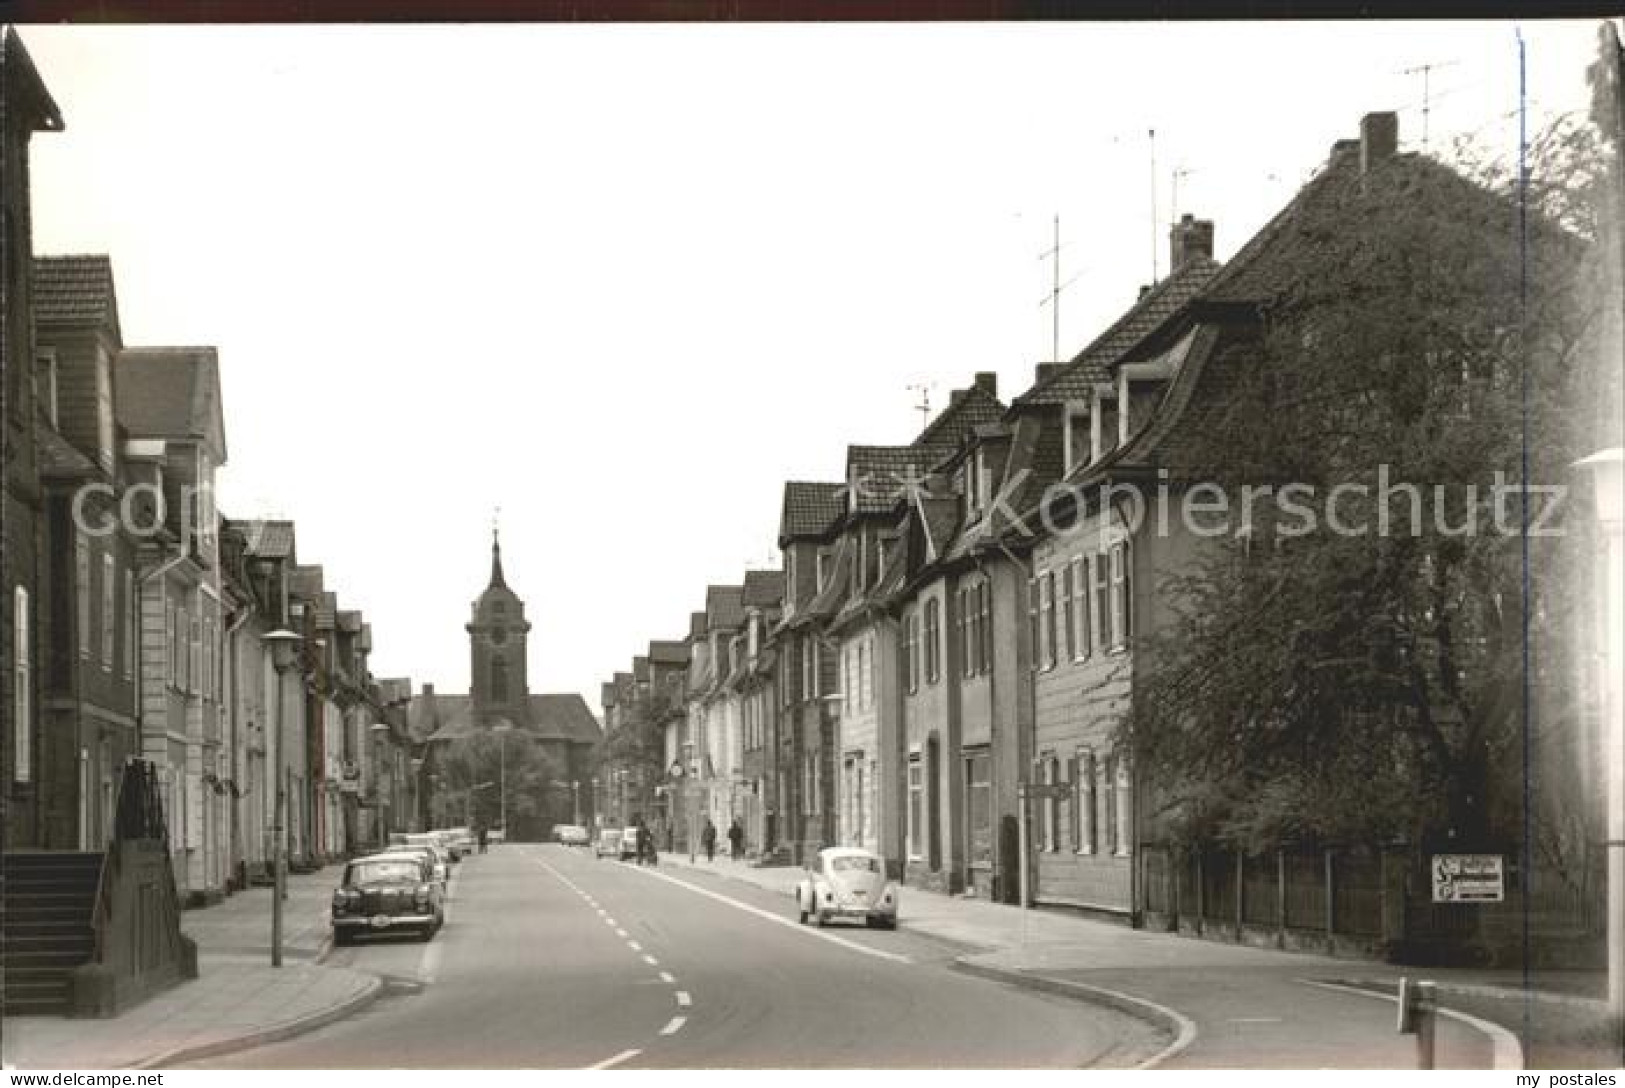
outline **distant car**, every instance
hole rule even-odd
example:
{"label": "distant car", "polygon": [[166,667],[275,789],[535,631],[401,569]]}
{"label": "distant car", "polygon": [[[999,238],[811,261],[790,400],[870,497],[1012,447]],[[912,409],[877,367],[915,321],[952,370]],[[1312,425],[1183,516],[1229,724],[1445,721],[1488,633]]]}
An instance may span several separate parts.
{"label": "distant car", "polygon": [[596,856],[601,857],[608,856],[617,858],[621,856],[622,843],[622,830],[617,828],[602,828],[594,847]]}
{"label": "distant car", "polygon": [[357,935],[415,929],[423,940],[430,940],[444,922],[443,889],[432,877],[432,863],[419,853],[387,852],[354,859],[347,864],[344,875],[332,898],[331,916],[334,944],[348,945]]}
{"label": "distant car", "polygon": [[453,829],[437,829],[428,833],[447,853],[452,863],[460,862],[465,852],[462,848],[460,836]]}
{"label": "distant car", "polygon": [[487,840],[488,844],[493,844],[505,842],[505,830],[501,828],[489,828],[487,834]]}
{"label": "distant car", "polygon": [[457,827],[449,830],[448,837],[464,857],[477,852],[478,846],[478,839],[469,827]]}
{"label": "distant car", "polygon": [[832,847],[821,850],[797,885],[796,898],[800,922],[806,924],[811,917],[820,927],[837,918],[860,919],[871,928],[893,929],[896,925],[899,894],[898,885],[886,879],[883,861],[871,851],[853,847]]}
{"label": "distant car", "polygon": [[[442,896],[446,895],[449,878],[449,862],[439,846],[431,843],[397,846],[391,848],[384,854],[405,854],[417,857],[427,862],[430,867],[430,879],[439,885]],[[376,854],[369,857],[384,856]]]}
{"label": "distant car", "polygon": [[584,826],[567,824],[555,826],[555,838],[557,842],[569,846],[588,846],[591,841],[591,835]]}
{"label": "distant car", "polygon": [[620,843],[620,851],[619,856],[621,860],[636,859],[638,851],[638,828],[633,825],[623,828]]}

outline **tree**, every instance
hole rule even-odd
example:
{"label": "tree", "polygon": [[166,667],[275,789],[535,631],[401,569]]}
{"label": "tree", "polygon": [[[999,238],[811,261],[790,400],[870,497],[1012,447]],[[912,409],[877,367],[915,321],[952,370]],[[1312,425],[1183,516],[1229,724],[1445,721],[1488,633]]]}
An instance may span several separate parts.
{"label": "tree", "polygon": [[475,822],[497,827],[503,824],[502,797],[505,791],[508,820],[539,817],[558,810],[556,785],[563,770],[528,733],[518,728],[503,734],[484,729],[449,742],[439,756],[436,765],[451,806],[466,805]]}
{"label": "tree", "polygon": [[[1532,745],[1573,726],[1572,541],[1525,534],[1522,483],[1565,484],[1587,427],[1586,353],[1594,351],[1600,301],[1585,279],[1596,233],[1597,142],[1594,130],[1568,120],[1535,141],[1526,188],[1504,165],[1461,158],[1462,172],[1416,155],[1395,156],[1364,174],[1350,161],[1318,178],[1255,256],[1269,265],[1254,315],[1233,328],[1195,395],[1205,401],[1180,469],[1188,478],[1215,482],[1233,499],[1248,485],[1275,489],[1250,531],[1210,542],[1189,568],[1157,588],[1176,604],[1177,619],[1140,640],[1150,670],[1122,727],[1160,814],[1180,836],[1258,849],[1303,842],[1438,842],[1492,848],[1521,840]],[[1316,516],[1312,529],[1279,502],[1286,484]],[[1343,492],[1336,526],[1325,517],[1333,487],[1363,484],[1366,496]],[[1546,511],[1543,497],[1531,495],[1527,517],[1543,521]]]}

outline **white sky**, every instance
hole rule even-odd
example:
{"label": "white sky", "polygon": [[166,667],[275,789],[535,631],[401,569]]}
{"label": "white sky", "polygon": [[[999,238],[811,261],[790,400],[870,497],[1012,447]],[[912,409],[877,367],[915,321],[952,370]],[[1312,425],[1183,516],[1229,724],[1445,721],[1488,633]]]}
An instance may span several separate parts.
{"label": "white sky", "polygon": [[[230,459],[221,494],[228,515],[296,518],[300,560],[325,566],[328,587],[374,624],[374,672],[466,690],[468,605],[486,581],[491,508],[501,504],[506,575],[530,609],[532,690],[579,690],[597,712],[598,684],[657,638],[682,637],[708,583],[737,583],[746,567],[773,565],[782,482],[841,478],[847,443],[907,443],[922,424],[909,385],[929,381],[934,409],[978,370],[997,370],[1006,401],[1030,385],[1033,364],[1052,355],[1048,292],[1051,215],[1063,220],[1061,351],[1072,355],[1126,307],[1152,273],[1150,128],[1156,128],[1156,255],[1163,275],[1173,169],[1183,167],[1177,210],[1215,219],[1221,260],[1246,240],[1372,109],[1399,109],[1403,144],[1420,143],[1422,79],[1401,70],[1431,62],[1431,146],[1468,131],[1511,153],[1516,141],[1517,27],[1509,23],[1279,24],[23,28],[22,33],[67,122],[34,142],[35,251],[111,253],[127,344],[216,344],[221,354]],[[1531,114],[1585,108],[1596,23],[1525,22]]]}

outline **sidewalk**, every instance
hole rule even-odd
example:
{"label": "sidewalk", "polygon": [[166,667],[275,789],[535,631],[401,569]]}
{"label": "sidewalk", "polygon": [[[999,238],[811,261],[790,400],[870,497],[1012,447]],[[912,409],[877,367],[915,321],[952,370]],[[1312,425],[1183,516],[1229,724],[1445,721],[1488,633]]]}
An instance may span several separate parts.
{"label": "sidewalk", "polygon": [[290,874],[284,913],[283,967],[270,967],[271,893],[269,888],[249,888],[214,906],[182,913],[182,930],[198,944],[199,977],[168,989],[111,1020],[75,1020],[51,1017],[7,1017],[3,1022],[3,1061],[21,1069],[53,1068],[76,1069],[162,1067],[290,1037],[352,1013],[377,997],[381,980],[363,971],[319,965],[328,947],[327,907],[340,870],[335,866],[311,874]]}
{"label": "sidewalk", "polygon": [[[1415,1040],[1395,1033],[1395,1004],[1383,997],[1314,985],[1359,980],[1392,990],[1403,970],[1387,965],[1276,951],[1147,931],[1054,910],[1028,910],[1024,938],[1022,912],[1001,903],[904,889],[900,928],[964,947],[954,963],[959,969],[1019,985],[1080,996],[1156,1023],[1168,1032],[1173,1043],[1157,1063],[1160,1068],[1416,1068]],[[1439,1068],[1523,1067],[1516,1038],[1494,1024],[1440,1018],[1437,1061]],[[728,860],[690,862],[686,854],[662,854],[661,865],[745,883],[789,897],[802,872],[796,867],[757,868]],[[1506,974],[1430,969],[1420,975],[1446,983],[1492,987]]]}

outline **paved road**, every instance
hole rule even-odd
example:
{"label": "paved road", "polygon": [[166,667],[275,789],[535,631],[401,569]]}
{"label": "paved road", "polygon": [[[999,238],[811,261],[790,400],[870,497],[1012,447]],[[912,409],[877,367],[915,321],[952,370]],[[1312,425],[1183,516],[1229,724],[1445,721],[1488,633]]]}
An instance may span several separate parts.
{"label": "paved road", "polygon": [[800,927],[783,897],[746,887],[719,889],[679,872],[647,871],[560,847],[513,844],[461,863],[447,924],[431,943],[386,938],[336,950],[331,961],[375,971],[388,981],[385,997],[350,1019],[290,1041],[198,1064],[212,1068],[576,1068],[608,1063],[627,1068],[888,1067],[1031,1068],[1134,1064],[1164,1042],[1137,1021],[1077,1001],[1018,990],[949,970],[952,948],[906,931]]}

